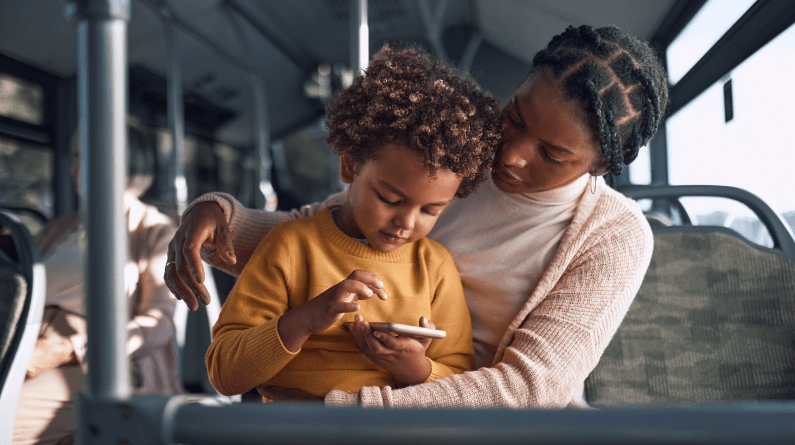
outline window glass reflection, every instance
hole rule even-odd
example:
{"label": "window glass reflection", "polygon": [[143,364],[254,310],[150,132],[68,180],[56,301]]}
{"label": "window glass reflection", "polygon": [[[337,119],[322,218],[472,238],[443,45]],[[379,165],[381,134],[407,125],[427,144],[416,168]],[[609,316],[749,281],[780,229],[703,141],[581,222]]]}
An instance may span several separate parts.
{"label": "window glass reflection", "polygon": [[43,122],[43,101],[44,91],[42,86],[16,78],[5,73],[0,73],[0,115],[12,118],[36,125],[41,125]]}

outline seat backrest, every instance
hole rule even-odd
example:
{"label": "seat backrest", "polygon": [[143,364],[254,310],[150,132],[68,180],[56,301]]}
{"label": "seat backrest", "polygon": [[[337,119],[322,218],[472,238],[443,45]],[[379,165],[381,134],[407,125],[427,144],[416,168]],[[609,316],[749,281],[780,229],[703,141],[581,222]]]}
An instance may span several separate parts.
{"label": "seat backrest", "polygon": [[44,268],[36,244],[25,226],[15,214],[5,209],[0,209],[0,226],[10,229],[13,245],[16,251],[16,258],[6,255],[0,255],[0,298],[2,302],[0,306],[0,366],[0,413],[4,413],[0,418],[0,443],[10,443],[13,430],[14,414],[19,396],[33,348],[40,329],[44,310],[46,280]]}
{"label": "seat backrest", "polygon": [[[596,368],[586,382],[586,398],[591,405],[787,399],[795,399],[795,263],[780,251],[758,247],[746,241],[733,231],[722,227],[653,227],[654,250],[650,265],[638,294]],[[793,242],[781,236],[780,245]]]}

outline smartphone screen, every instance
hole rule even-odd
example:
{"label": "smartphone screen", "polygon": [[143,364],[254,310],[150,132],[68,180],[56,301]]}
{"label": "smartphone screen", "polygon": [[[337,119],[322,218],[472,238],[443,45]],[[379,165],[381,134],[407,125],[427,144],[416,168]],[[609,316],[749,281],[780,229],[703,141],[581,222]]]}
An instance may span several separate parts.
{"label": "smartphone screen", "polygon": [[416,337],[424,337],[440,339],[445,337],[446,333],[445,331],[420,327],[394,323],[370,322],[370,327],[374,330],[385,332],[392,332],[401,335]]}

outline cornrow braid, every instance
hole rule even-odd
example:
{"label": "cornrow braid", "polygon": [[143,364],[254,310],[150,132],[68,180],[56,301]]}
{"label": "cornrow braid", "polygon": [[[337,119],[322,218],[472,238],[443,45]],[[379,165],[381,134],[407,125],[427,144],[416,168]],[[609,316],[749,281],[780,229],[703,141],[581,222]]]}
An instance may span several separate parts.
{"label": "cornrow braid", "polygon": [[569,26],[563,33],[552,38],[547,47],[536,54],[533,60],[531,73],[547,67],[551,68],[555,78],[563,82],[570,97],[585,103],[588,113],[594,118],[604,158],[612,165],[612,174],[619,175],[625,166],[637,158],[639,149],[647,143],[656,132],[668,105],[668,85],[664,69],[659,59],[648,44],[614,27],[594,29],[588,26],[573,27]]}

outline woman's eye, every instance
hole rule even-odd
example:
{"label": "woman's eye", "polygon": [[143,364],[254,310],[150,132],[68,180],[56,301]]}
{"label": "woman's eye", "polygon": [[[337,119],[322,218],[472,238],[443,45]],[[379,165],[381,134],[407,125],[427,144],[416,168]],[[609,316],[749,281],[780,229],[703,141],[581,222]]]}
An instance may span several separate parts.
{"label": "woman's eye", "polygon": [[524,128],[524,124],[518,120],[514,118],[513,113],[513,107],[506,112],[507,119],[513,126],[521,128]]}
{"label": "woman's eye", "polygon": [[557,160],[551,157],[546,149],[542,148],[540,148],[541,153],[544,158],[548,161],[553,164],[561,164],[562,162],[561,160]]}

